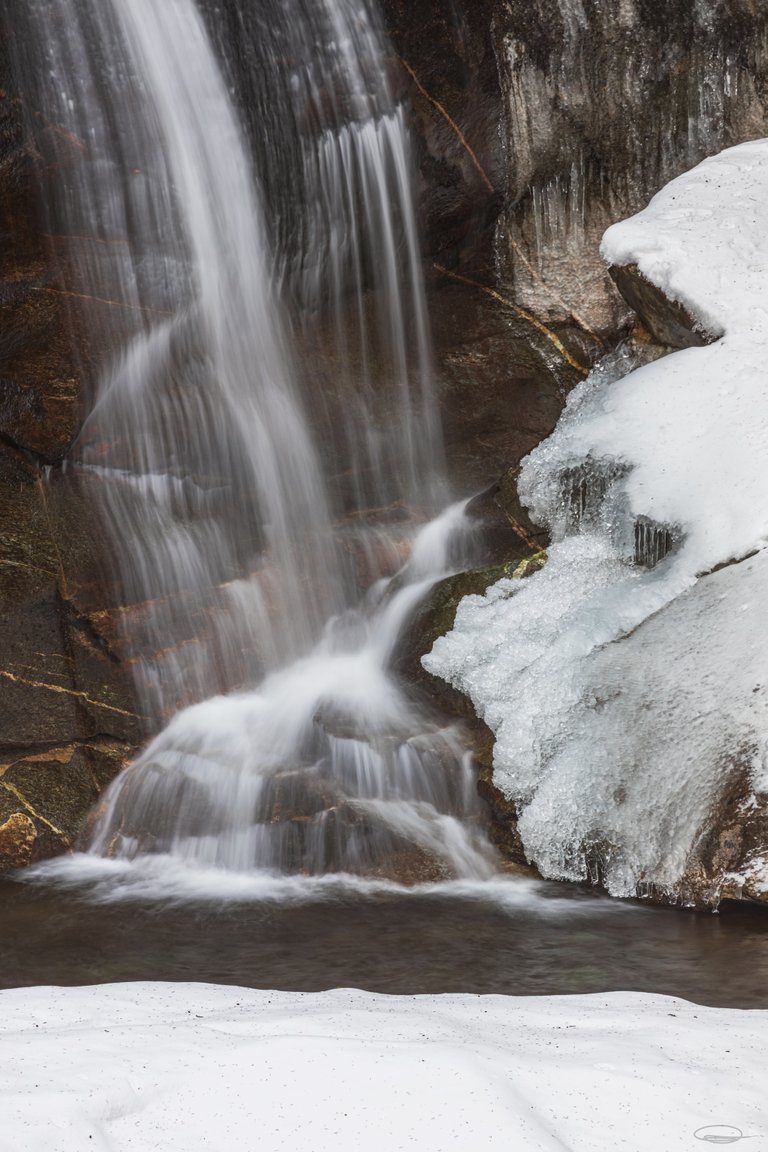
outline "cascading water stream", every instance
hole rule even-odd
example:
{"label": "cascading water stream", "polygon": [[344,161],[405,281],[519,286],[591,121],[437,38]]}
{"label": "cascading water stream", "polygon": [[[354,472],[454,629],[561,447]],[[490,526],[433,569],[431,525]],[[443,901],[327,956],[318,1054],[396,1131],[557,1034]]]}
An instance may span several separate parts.
{"label": "cascading water stream", "polygon": [[397,98],[392,56],[375,3],[365,0],[292,0],[261,0],[260,4],[239,7],[228,36],[239,44],[240,65],[231,69],[262,170],[281,278],[295,304],[303,340],[331,351],[332,367],[318,398],[316,379],[310,381],[313,418],[350,474],[340,495],[344,505],[365,508],[395,498],[434,510],[445,502],[440,428],[433,396],[430,339],[416,222],[412,200],[410,150],[405,107]]}
{"label": "cascading water stream", "polygon": [[435,580],[446,573],[468,529],[463,505],[454,505],[421,533],[397,591],[389,580],[372,590],[369,604],[330,620],[321,641],[309,655],[268,676],[256,690],[213,699],[180,712],[108,792],[92,839],[91,852],[126,859],[164,852],[198,865],[316,875],[337,872],[389,879],[487,878],[495,871],[493,854],[486,841],[472,767],[456,730],[431,724],[408,702],[386,669],[388,656],[414,605]]}
{"label": "cascading water stream", "polygon": [[[39,100],[56,129],[60,167],[51,207],[53,229],[68,234],[72,292],[109,304],[107,324],[92,303],[79,319],[106,357],[99,371],[92,408],[72,457],[75,468],[96,491],[117,559],[127,644],[145,711],[165,720],[187,703],[110,790],[90,829],[91,852],[131,859],[169,853],[200,865],[314,875],[333,871],[396,878],[486,877],[495,865],[481,832],[470,767],[456,733],[440,729],[409,705],[387,671],[387,659],[410,611],[432,582],[459,566],[471,536],[461,506],[451,508],[414,539],[407,520],[433,515],[442,486],[439,428],[431,387],[428,331],[408,170],[404,115],[387,83],[381,32],[366,5],[341,0],[283,5],[261,52],[278,119],[255,154],[280,173],[301,171],[297,194],[267,170],[264,207],[252,179],[250,158],[204,19],[217,29],[219,9],[201,13],[192,0],[37,0],[29,6],[30,42],[47,45]],[[317,395],[296,344],[306,352],[319,333],[340,373],[332,400]],[[394,499],[406,521],[394,535],[371,526]],[[362,603],[345,550],[360,557],[369,593]],[[347,476],[342,498],[335,478]],[[267,2],[258,15],[276,15]]]}
{"label": "cascading water stream", "polygon": [[[125,604],[140,607],[129,615],[127,631],[145,711],[165,716],[179,704],[252,679],[258,670],[307,649],[330,611],[338,608],[341,583],[329,537],[330,518],[315,450],[298,398],[288,345],[271,287],[271,260],[241,134],[199,13],[191,0],[132,0],[110,4],[55,0],[32,5],[31,18],[57,30],[48,43],[49,92],[57,122],[81,145],[84,154],[65,168],[54,210],[65,232],[77,236],[74,279],[82,294],[114,302],[115,306],[85,320],[103,326],[105,311],[120,316],[100,338],[113,357],[99,375],[94,403],[74,453],[76,463],[98,473],[101,513],[111,534]],[[307,580],[307,574],[325,571],[328,580]]]}

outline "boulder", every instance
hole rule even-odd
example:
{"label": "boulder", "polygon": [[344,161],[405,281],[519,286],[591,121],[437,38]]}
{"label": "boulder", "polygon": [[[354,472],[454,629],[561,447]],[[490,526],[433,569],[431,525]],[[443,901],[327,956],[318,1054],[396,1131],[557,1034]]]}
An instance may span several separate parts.
{"label": "boulder", "polygon": [[648,331],[657,343],[668,348],[679,349],[704,346],[714,338],[705,333],[683,305],[670,299],[655,285],[642,275],[636,265],[610,266],[609,274],[627,303],[640,318]]}

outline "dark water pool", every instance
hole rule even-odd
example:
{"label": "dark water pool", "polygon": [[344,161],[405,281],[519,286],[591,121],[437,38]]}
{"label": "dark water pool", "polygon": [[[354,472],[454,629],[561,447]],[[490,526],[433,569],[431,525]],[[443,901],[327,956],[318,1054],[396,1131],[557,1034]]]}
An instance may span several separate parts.
{"label": "dark water pool", "polygon": [[527,994],[590,993],[621,989],[673,994],[706,1004],[739,1007],[768,1007],[768,914],[742,907],[725,907],[717,914],[621,905],[579,890],[544,884],[527,887],[517,902],[457,894],[343,893],[312,901],[138,901],[98,904],[73,891],[5,880],[0,882],[0,987],[138,980],[208,981],[271,989],[312,991],[347,986],[398,994],[453,992]]}

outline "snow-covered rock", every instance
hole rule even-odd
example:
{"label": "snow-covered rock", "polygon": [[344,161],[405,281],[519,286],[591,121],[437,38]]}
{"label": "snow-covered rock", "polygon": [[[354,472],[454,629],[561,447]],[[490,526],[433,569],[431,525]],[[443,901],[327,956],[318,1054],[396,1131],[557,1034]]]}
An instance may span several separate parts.
{"label": "snow-covered rock", "polygon": [[[714,341],[631,369],[624,352],[609,359],[573,392],[556,432],[527,458],[521,474],[520,493],[536,521],[549,525],[555,541],[546,569],[515,588],[505,581],[460,605],[453,632],[437,641],[424,666],[467,693],[496,736],[494,784],[519,810],[519,831],[529,857],[547,877],[600,879],[617,896],[648,892],[668,898],[715,903],[722,893],[768,898],[761,858],[768,845],[768,647],[762,638],[768,593],[768,194],[768,140],[730,149],[669,184],[639,215],[608,230],[601,251],[610,265],[635,265],[642,276],[683,308]],[[652,570],[637,564],[637,536],[655,529],[665,543]],[[573,478],[579,479],[578,534],[574,531]]]}

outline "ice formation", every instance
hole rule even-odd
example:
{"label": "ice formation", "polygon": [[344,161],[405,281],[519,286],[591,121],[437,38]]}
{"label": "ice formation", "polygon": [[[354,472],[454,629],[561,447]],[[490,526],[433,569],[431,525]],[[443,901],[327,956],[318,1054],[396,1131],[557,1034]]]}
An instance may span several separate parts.
{"label": "ice formation", "polygon": [[[768,597],[768,501],[768,392],[764,380],[768,339],[768,141],[756,141],[721,153],[665,187],[640,214],[607,230],[601,251],[609,264],[633,264],[671,299],[682,303],[715,343],[677,353],[632,370],[626,353],[615,354],[574,391],[554,435],[526,458],[519,491],[537,521],[549,525],[554,542],[546,568],[522,583],[505,581],[461,604],[453,632],[438,640],[423,664],[467,693],[496,735],[494,782],[517,806],[525,851],[547,877],[599,879],[617,896],[653,888],[686,896],[684,878],[727,790],[758,806],[768,790],[764,762],[768,754],[768,657],[761,643],[761,607]],[[572,477],[578,469],[595,477],[578,525],[573,524]],[[653,526],[651,564],[636,564],[636,548]],[[743,861],[743,875],[761,873],[754,859]],[[720,880],[711,876],[713,901]]]}
{"label": "ice formation", "polygon": [[564,319],[570,308],[599,326],[621,311],[596,258],[595,240],[610,222],[640,208],[658,187],[720,149],[753,133],[765,114],[753,77],[763,74],[766,46],[760,5],[751,11],[752,35],[745,35],[734,15],[734,6],[719,0],[665,5],[665,21],[653,20],[652,7],[640,0],[555,0],[542,11],[514,1],[499,8],[497,47],[505,109],[503,130],[509,155],[510,196],[501,220],[498,254],[505,275],[514,286],[516,300],[540,316]]}

